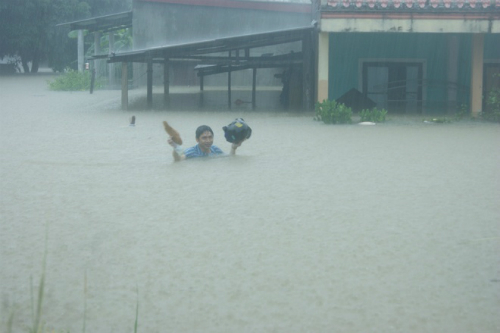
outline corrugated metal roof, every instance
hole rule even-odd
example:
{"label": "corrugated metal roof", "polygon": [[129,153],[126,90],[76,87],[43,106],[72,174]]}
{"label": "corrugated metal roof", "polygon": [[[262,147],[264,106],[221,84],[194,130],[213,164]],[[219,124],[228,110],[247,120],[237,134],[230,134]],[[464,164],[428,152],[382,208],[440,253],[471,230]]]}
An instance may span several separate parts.
{"label": "corrugated metal roof", "polygon": [[70,30],[88,30],[89,32],[100,31],[104,32],[108,31],[117,30],[133,26],[132,25],[132,11],[128,11],[104,16],[90,18],[82,20],[77,21],[58,24],[57,26],[70,25]]}
{"label": "corrugated metal roof", "polygon": [[109,58],[107,62],[145,62],[151,59],[164,59],[168,58],[187,59],[192,59],[197,56],[231,51],[232,50],[240,50],[292,42],[299,41],[304,38],[304,34],[310,33],[316,28],[313,26],[299,28],[275,31],[256,34],[250,34],[196,42],[183,44],[170,45],[114,54],[97,56],[93,58]]}

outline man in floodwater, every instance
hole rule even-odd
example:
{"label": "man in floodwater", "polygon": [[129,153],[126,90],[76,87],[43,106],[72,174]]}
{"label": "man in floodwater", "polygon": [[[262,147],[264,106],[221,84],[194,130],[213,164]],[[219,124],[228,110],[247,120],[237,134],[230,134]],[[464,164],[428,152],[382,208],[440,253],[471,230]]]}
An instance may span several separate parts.
{"label": "man in floodwater", "polygon": [[[175,161],[181,161],[181,160],[199,157],[207,157],[212,156],[223,155],[224,153],[218,146],[213,145],[213,141],[214,135],[212,129],[206,125],[202,125],[197,128],[196,133],[196,140],[198,144],[192,147],[188,148],[184,150],[178,145],[173,141],[171,137],[169,138],[168,143],[174,148],[173,155]],[[237,143],[232,143],[230,154],[233,155],[236,153],[236,149],[243,143],[241,142]]]}

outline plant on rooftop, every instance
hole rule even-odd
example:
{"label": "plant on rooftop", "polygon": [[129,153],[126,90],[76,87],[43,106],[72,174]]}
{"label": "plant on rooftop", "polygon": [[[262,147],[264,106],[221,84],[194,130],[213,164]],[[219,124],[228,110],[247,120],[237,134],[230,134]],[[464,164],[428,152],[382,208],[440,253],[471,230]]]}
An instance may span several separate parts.
{"label": "plant on rooftop", "polygon": [[315,105],[315,113],[316,115],[315,120],[322,121],[326,124],[348,124],[352,123],[351,116],[352,118],[352,109],[344,104],[337,103],[336,101],[325,100],[324,99],[322,103],[318,102]]}

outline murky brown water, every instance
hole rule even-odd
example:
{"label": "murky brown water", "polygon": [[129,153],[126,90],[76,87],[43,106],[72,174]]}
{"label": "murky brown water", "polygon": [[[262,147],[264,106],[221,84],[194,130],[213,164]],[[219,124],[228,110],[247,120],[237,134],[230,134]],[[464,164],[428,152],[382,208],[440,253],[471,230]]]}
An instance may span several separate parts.
{"label": "murky brown water", "polygon": [[[133,332],[137,299],[139,303],[139,332],[498,332],[500,328],[500,145],[499,125],[467,122],[428,126],[416,118],[398,118],[377,126],[329,126],[312,121],[312,116],[232,110],[221,112],[119,111],[119,91],[62,93],[47,91],[44,77],[0,77],[1,154],[0,203],[1,315],[3,331],[10,311],[15,308],[13,332],[26,332],[31,322],[30,276],[36,291],[42,269],[45,233],[48,227],[46,282],[43,317],[48,329],[82,331],[86,301],[86,332]],[[228,152],[230,145],[223,138],[222,127],[240,115],[252,126],[254,136],[232,157],[173,163],[161,121],[166,120],[182,134],[187,145],[194,144],[194,129],[201,124],[213,126],[216,144]],[[135,128],[127,125],[132,113],[137,117]]]}

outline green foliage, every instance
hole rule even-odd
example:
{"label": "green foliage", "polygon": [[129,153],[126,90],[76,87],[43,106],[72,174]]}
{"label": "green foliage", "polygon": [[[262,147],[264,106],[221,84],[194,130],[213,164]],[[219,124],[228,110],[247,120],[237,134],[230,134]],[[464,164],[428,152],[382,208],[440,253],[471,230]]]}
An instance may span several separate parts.
{"label": "green foliage", "polygon": [[386,109],[380,109],[374,108],[371,110],[367,109],[363,109],[360,113],[361,118],[360,121],[363,122],[367,121],[371,122],[375,122],[378,123],[383,122],[386,120],[386,116],[388,112]]}
{"label": "green foliage", "polygon": [[[49,87],[51,90],[62,91],[79,91],[90,90],[91,76],[90,71],[79,72],[71,69],[68,69],[65,73],[55,78],[53,81],[49,82]],[[94,84],[94,89],[102,88],[102,83],[98,80]]]}
{"label": "green foliage", "polygon": [[[2,2],[0,9],[0,34],[2,37],[0,40],[0,56],[5,55],[16,55],[20,57],[22,66],[25,73],[32,72],[37,72],[40,62],[44,60],[50,60],[48,56],[54,52],[61,51],[57,42],[58,34],[57,24],[64,20],[74,18],[75,15],[85,14],[79,11],[86,9],[79,5],[80,0],[12,0]],[[32,62],[30,69],[29,62]]]}
{"label": "green foliage", "polygon": [[[114,41],[113,48],[114,52],[119,52],[128,50],[132,48],[132,30],[128,28],[124,28],[114,32],[114,36],[115,40]],[[103,34],[100,39],[100,54],[107,54],[109,51],[109,38],[108,34]],[[95,47],[93,42],[88,47],[86,53],[85,52],[86,57],[90,57],[95,54],[94,49]],[[72,39],[73,34],[70,34]]]}
{"label": "green foliage", "polygon": [[485,110],[481,113],[482,118],[488,121],[495,122],[500,122],[500,89],[492,89],[488,94],[486,98],[486,106]]}
{"label": "green foliage", "polygon": [[460,121],[461,120],[468,115],[470,115],[468,108],[469,107],[465,104],[461,104],[460,108],[456,111],[454,118],[456,121]]}
{"label": "green foliage", "polygon": [[348,124],[352,123],[351,116],[352,118],[352,109],[346,106],[335,101],[323,100],[323,102],[317,102],[315,105],[315,109],[316,115],[315,120],[322,121],[326,124]]}
{"label": "green foliage", "polygon": [[7,0],[0,2],[0,57],[7,55],[20,57],[22,67],[25,73],[31,72],[36,73],[42,61],[47,61],[50,67],[56,71],[62,71],[69,66],[76,68],[77,49],[75,40],[66,38],[69,31],[69,26],[57,26],[58,24],[87,18],[93,16],[105,15],[131,9],[132,0]]}

